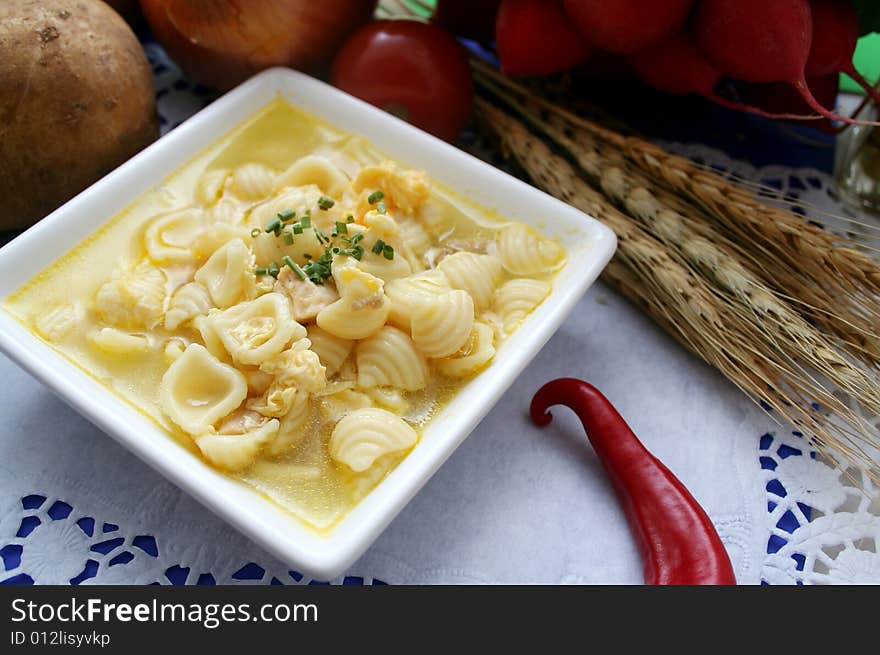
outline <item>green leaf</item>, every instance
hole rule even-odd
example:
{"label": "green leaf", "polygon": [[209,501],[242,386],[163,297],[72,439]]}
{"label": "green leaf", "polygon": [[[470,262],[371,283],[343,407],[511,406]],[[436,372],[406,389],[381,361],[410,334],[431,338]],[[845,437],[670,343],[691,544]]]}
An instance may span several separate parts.
{"label": "green leaf", "polygon": [[880,3],[876,0],[855,0],[855,4],[859,15],[859,20],[860,34],[863,35],[873,32],[880,32]]}

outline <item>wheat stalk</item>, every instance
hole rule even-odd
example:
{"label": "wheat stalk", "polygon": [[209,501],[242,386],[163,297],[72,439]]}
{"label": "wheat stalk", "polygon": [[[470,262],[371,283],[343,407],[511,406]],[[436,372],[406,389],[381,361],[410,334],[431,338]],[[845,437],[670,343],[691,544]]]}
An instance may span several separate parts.
{"label": "wheat stalk", "polygon": [[[693,352],[720,371],[753,399],[766,402],[781,418],[812,432],[819,450],[837,452],[870,473],[873,465],[870,452],[873,444],[870,425],[772,339],[768,341],[764,317],[733,290],[744,284],[742,270],[719,258],[718,245],[689,230],[687,222],[669,223],[663,230],[650,230],[611,204],[603,192],[592,188],[566,159],[552,152],[545,142],[527,130],[523,124],[483,100],[477,100],[477,111],[485,130],[494,136],[505,155],[518,164],[535,183],[554,195],[602,220],[618,234],[619,250],[604,278],[651,315],[661,326]],[[818,360],[854,392],[862,393],[861,378],[849,379],[834,369],[841,368],[851,372],[853,366],[799,320],[785,327],[776,319],[775,341],[803,342],[800,352],[811,362]],[[832,421],[810,410],[810,403],[819,399],[833,414]],[[672,234],[680,242],[674,249],[669,247]],[[771,305],[778,310],[778,300],[770,297]]]}
{"label": "wheat stalk", "polygon": [[[728,220],[740,228],[735,230],[726,224],[719,225],[734,238],[727,241],[726,249],[759,277],[766,287],[791,304],[809,320],[836,335],[835,344],[874,367],[880,366],[880,341],[876,328],[880,303],[871,284],[878,272],[877,260],[856,250],[857,244],[847,241],[842,245],[831,233],[809,225],[789,212],[767,205],[713,172],[703,171],[690,162],[686,167],[711,181],[714,199],[722,189],[726,198],[750,198],[750,204],[739,202],[728,209]],[[684,214],[707,215],[705,199],[680,188],[673,190],[667,185],[659,184],[656,177],[635,164],[627,153],[637,150],[663,153],[668,160],[682,161],[646,142],[617,134],[558,108],[478,63],[475,67],[478,81],[537,129],[564,147],[577,162],[580,168],[618,202],[624,200],[617,194],[622,184],[631,183],[658,198],[662,206],[673,208]],[[808,250],[825,252],[824,264],[798,263]],[[666,178],[684,179],[683,165],[671,171],[663,165]],[[784,245],[794,239],[800,254],[793,255]],[[808,234],[821,234],[822,242],[818,246]],[[752,233],[755,226],[762,226],[763,234],[758,238]],[[788,258],[781,261],[777,255],[778,250],[786,251]],[[781,230],[792,237],[784,242],[779,236]],[[660,162],[659,156],[651,156],[643,161]],[[771,224],[781,216],[785,220],[774,228]],[[808,231],[806,235],[794,229],[796,225]],[[716,242],[720,235],[715,229],[712,240]],[[743,229],[746,215],[750,220]],[[865,277],[870,284],[860,283]]]}

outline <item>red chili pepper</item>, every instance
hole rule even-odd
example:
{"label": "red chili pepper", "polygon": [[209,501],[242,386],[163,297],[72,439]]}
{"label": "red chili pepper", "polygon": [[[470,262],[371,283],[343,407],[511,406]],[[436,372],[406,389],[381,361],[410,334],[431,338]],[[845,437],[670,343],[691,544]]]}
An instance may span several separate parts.
{"label": "red chili pepper", "polygon": [[657,459],[646,449],[612,405],[595,387],[579,379],[561,377],[546,384],[534,396],[530,409],[532,420],[538,425],[548,425],[553,418],[547,409],[554,405],[565,405],[577,414],[597,455],[607,471],[628,519],[643,558],[645,583],[655,585],[734,585],[736,581],[729,557],[710,519],[681,482]]}

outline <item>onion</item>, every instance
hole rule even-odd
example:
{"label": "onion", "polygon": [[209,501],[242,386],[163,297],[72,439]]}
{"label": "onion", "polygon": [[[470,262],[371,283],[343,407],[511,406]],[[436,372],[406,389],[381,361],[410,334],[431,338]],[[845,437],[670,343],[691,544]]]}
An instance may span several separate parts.
{"label": "onion", "polygon": [[353,30],[369,20],[375,8],[377,0],[205,0],[141,0],[141,7],[155,37],[190,78],[202,84],[224,90],[230,88],[259,71],[272,66],[288,66],[309,72],[320,72],[328,65],[336,51]]}

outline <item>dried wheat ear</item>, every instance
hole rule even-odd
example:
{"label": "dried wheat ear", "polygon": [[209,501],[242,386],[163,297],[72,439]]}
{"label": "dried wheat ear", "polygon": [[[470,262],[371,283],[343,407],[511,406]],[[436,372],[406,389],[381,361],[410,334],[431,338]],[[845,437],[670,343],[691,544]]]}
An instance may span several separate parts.
{"label": "dried wheat ear", "polygon": [[811,436],[819,450],[855,465],[877,480],[878,432],[865,415],[880,416],[880,350],[875,318],[880,312],[880,270],[875,257],[858,249],[858,244],[811,225],[789,211],[763,203],[752,191],[635,137],[624,136],[571,114],[510,81],[477,69],[478,84],[494,101],[504,103],[520,120],[481,98],[475,108],[482,131],[494,139],[503,154],[541,188],[605,222],[618,234],[619,251],[603,277],[694,353],[719,370],[750,397],[774,409],[778,419],[792,423]]}

